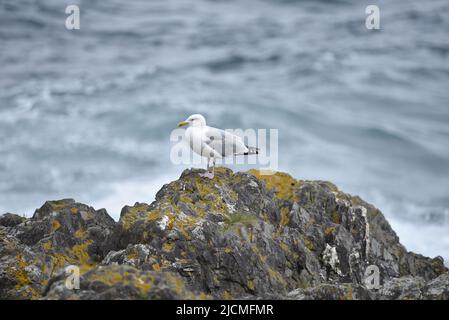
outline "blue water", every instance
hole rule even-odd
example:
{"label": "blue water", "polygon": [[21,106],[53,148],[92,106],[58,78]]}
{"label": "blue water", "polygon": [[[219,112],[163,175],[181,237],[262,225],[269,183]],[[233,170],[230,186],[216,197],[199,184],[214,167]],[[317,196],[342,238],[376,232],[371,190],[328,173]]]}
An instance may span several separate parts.
{"label": "blue water", "polygon": [[[248,0],[243,1],[167,0],[108,1],[0,0],[0,211],[29,215],[46,200],[68,197],[106,209],[117,219],[122,206],[136,202],[151,202],[161,185],[177,178],[186,166],[175,166],[169,162],[169,134],[179,121],[194,113],[203,113],[211,125],[224,128],[279,128],[279,168],[298,178],[331,180],[343,190],[358,195],[374,204],[383,211],[407,248],[428,255],[449,257],[449,4],[446,0],[419,1],[376,1],[381,11],[381,30],[371,31],[365,28],[365,7],[372,2],[342,0],[338,1]],[[81,30],[65,30],[65,6],[78,3],[81,11]]]}

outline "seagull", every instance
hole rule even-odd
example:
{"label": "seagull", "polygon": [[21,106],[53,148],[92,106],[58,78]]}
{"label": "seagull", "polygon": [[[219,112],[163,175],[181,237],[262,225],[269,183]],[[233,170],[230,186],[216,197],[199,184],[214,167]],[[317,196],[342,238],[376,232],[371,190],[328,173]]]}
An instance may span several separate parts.
{"label": "seagull", "polygon": [[[187,126],[184,136],[193,151],[199,155],[207,158],[207,172],[199,175],[213,180],[216,159],[224,158],[229,156],[248,155],[258,154],[258,148],[245,145],[244,141],[238,136],[224,130],[212,127],[206,125],[206,121],[204,116],[200,114],[192,114],[185,121],[181,121],[178,125],[178,127],[182,127]],[[212,161],[212,173],[209,172],[210,164],[211,159]]]}

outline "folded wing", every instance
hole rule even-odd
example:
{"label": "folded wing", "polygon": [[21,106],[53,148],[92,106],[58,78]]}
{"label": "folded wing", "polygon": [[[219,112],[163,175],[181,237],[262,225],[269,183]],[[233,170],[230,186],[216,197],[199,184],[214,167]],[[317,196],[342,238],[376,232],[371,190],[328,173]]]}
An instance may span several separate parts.
{"label": "folded wing", "polygon": [[206,127],[205,133],[206,137],[206,144],[215,151],[223,157],[234,155],[242,155],[248,153],[248,149],[245,145],[243,140],[238,136],[226,131],[219,129],[211,127]]}

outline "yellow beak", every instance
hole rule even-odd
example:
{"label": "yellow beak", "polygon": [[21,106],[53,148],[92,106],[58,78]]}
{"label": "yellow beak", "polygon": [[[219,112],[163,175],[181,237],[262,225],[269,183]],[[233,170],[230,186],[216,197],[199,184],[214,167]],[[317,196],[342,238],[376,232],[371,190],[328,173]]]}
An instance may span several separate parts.
{"label": "yellow beak", "polygon": [[187,125],[190,123],[186,121],[181,121],[180,123],[179,121],[178,127],[182,127]]}

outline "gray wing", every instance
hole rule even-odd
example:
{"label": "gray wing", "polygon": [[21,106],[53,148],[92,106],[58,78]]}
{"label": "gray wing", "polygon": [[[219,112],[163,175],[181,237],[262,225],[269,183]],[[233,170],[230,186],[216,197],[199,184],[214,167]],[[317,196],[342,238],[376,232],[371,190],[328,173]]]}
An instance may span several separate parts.
{"label": "gray wing", "polygon": [[207,139],[205,143],[224,157],[232,155],[237,155],[247,153],[248,149],[245,145],[243,140],[238,136],[226,131],[219,129],[211,127],[206,127],[205,134]]}

